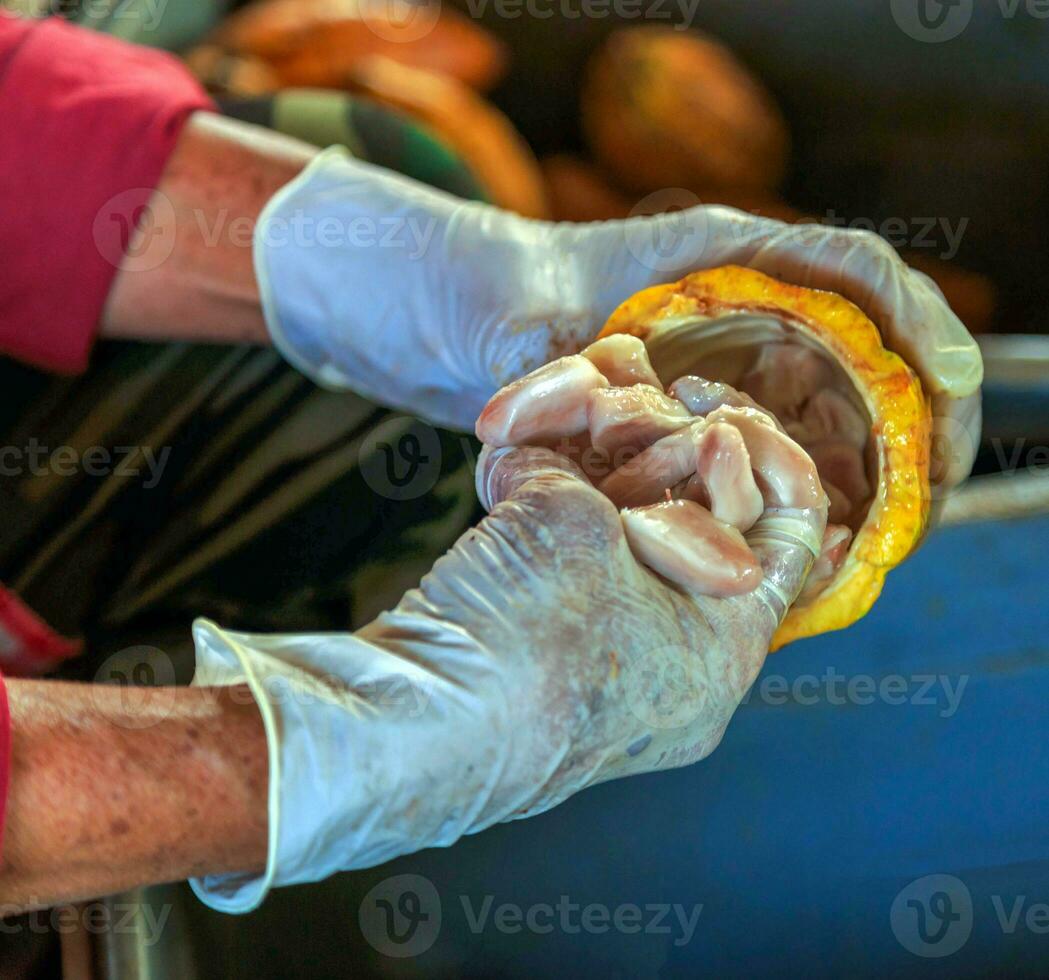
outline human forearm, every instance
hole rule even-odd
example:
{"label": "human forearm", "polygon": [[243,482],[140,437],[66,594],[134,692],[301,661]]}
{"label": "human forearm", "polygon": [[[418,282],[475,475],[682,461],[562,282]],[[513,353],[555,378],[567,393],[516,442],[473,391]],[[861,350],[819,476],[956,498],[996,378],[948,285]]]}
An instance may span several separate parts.
{"label": "human forearm", "polygon": [[262,719],[247,688],[137,688],[12,680],[7,683],[12,719],[12,769],[0,877],[0,906],[27,908],[109,893],[145,883],[180,879],[203,873],[256,870],[265,864],[267,825],[267,754]]}
{"label": "human forearm", "polygon": [[188,119],[110,289],[100,326],[103,336],[151,340],[180,340],[269,343],[261,308],[252,257],[252,235],[258,214],[274,192],[294,177],[317,151],[305,143],[259,127],[200,111]]}

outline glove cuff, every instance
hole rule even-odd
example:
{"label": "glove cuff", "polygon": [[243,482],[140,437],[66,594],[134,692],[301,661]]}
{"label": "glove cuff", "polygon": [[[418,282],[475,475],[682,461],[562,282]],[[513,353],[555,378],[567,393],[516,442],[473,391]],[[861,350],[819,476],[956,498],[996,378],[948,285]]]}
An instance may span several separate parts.
{"label": "glove cuff", "polygon": [[202,618],[193,625],[197,660],[194,686],[249,685],[263,718],[269,757],[267,862],[262,875],[226,874],[195,879],[190,884],[203,902],[220,911],[242,913],[258,908],[272,886],[319,880],[337,871],[371,866],[428,844],[450,843],[469,828],[473,815],[445,801],[438,788],[452,784],[449,739],[474,741],[490,727],[482,711],[471,731],[463,733],[472,716],[456,710],[455,701],[472,700],[422,664],[349,633],[251,635],[229,632]]}
{"label": "glove cuff", "polygon": [[277,845],[280,829],[280,796],[281,774],[280,742],[277,716],[265,685],[265,678],[255,667],[253,659],[233,634],[226,633],[210,620],[198,619],[193,624],[193,635],[197,656],[197,665],[192,686],[230,686],[244,682],[248,685],[262,715],[268,750],[268,839],[266,865],[263,875],[241,874],[216,875],[190,879],[190,887],[204,903],[219,911],[231,913],[248,913],[260,906],[274,883],[277,865]]}

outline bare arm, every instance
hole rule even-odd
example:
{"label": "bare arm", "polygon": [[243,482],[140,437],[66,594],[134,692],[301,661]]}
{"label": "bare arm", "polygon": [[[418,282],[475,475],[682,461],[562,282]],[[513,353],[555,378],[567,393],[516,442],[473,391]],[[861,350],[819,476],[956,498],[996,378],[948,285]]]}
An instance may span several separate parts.
{"label": "bare arm", "polygon": [[267,746],[261,716],[247,688],[143,688],[11,680],[7,684],[12,720],[12,766],[6,828],[0,872],[0,914],[110,893],[142,884],[181,879],[200,874],[259,870],[264,866],[267,842]]}
{"label": "bare arm", "polygon": [[317,152],[313,146],[266,129],[205,112],[198,112],[189,118],[112,285],[100,327],[103,336],[149,340],[180,340],[270,343],[259,301],[252,259],[252,234],[258,214],[272,195],[295,176]]}

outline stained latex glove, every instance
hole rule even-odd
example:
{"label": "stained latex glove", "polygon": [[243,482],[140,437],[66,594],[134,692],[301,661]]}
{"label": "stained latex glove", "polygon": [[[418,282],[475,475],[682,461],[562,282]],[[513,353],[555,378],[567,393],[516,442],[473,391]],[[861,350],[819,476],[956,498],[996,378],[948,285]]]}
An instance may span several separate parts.
{"label": "stained latex glove", "polygon": [[927,277],[908,268],[884,240],[869,232],[787,224],[719,206],[704,206],[661,216],[579,225],[531,221],[486,205],[465,202],[332,149],[321,154],[266,205],[255,230],[255,263],[267,324],[276,345],[291,362],[322,385],[351,388],[367,396],[451,427],[468,428],[496,389],[562,354],[575,352],[591,341],[614,307],[638,290],[701,269],[732,263],[748,265],[792,283],[837,291],[861,307],[880,327],[887,342],[917,370],[933,400],[937,439],[933,454],[934,480],[949,487],[969,473],[978,441],[982,363],[976,344]]}
{"label": "stained latex glove", "polygon": [[[249,684],[262,710],[270,750],[269,855],[264,875],[211,877],[193,882],[198,895],[217,909],[246,912],[258,904],[270,886],[320,879],[336,871],[370,866],[427,846],[444,846],[495,823],[544,812],[585,787],[617,777],[689,764],[714,751],[735,709],[762,666],[772,634],[801,588],[824,539],[827,503],[811,460],[760,411],[723,404],[701,420],[643,380],[652,370],[628,349],[631,338],[615,338],[592,357],[568,357],[495,397],[478,426],[481,436],[511,436],[516,445],[485,445],[476,477],[489,516],[467,533],[395,609],[354,634],[251,635],[228,632],[205,620],[196,623],[197,685]],[[614,445],[606,464],[573,459],[573,446]],[[638,480],[646,485],[622,511],[614,501]],[[566,451],[526,443],[527,438],[563,444]],[[606,359],[610,346],[629,357]]]}

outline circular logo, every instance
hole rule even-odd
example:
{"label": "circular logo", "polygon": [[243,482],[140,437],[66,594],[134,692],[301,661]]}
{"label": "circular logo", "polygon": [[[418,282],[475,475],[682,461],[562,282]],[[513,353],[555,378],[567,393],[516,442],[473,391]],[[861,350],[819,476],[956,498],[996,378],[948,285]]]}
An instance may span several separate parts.
{"label": "circular logo", "polygon": [[973,0],[890,0],[891,11],[894,19],[901,30],[914,40],[926,43],[940,43],[954,39],[964,31],[971,19],[974,7]]}
{"label": "circular logo", "polygon": [[441,0],[360,0],[359,7],[360,17],[368,28],[377,36],[385,40],[397,43],[408,43],[417,41],[429,35],[439,19],[441,8]]}
{"label": "circular logo", "polygon": [[944,874],[933,874],[912,881],[901,890],[893,902],[890,912],[890,924],[897,941],[912,954],[925,958],[940,958],[952,955],[965,945],[971,934],[973,922],[973,907],[971,894],[965,883],[955,876]]}
{"label": "circular logo", "polygon": [[175,211],[170,201],[165,195],[148,188],[134,188],[120,193],[109,199],[99,210],[95,217],[92,228],[93,239],[100,254],[112,267],[134,272],[148,271],[158,267],[171,256],[175,243]]}
{"label": "circular logo", "polygon": [[[978,438],[966,422],[943,412],[934,413],[930,447],[931,500],[936,501],[946,499],[956,488],[940,481],[950,472],[962,470],[967,471],[976,456]],[[976,413],[980,410],[978,397],[974,400]],[[978,420],[974,426],[978,433],[979,427]]]}
{"label": "circular logo", "polygon": [[376,493],[388,499],[399,501],[416,499],[431,490],[440,476],[442,455],[440,439],[435,429],[420,420],[406,416],[394,416],[384,420],[363,440],[359,453],[359,466],[365,482]]}
{"label": "circular logo", "polygon": [[419,955],[427,951],[437,939],[441,925],[441,904],[439,895],[431,880],[419,875],[404,874],[386,878],[370,890],[361,902],[358,914],[359,925],[365,939],[377,952],[390,957],[405,958]]}
{"label": "circular logo", "polygon": [[628,707],[632,714],[646,726],[659,730],[681,729],[693,723],[702,713],[708,696],[708,681],[702,660],[694,651],[682,646],[670,645],[647,651],[642,655],[629,657],[623,671],[623,681]]}
{"label": "circular logo", "polygon": [[680,188],[667,188],[648,195],[637,203],[630,213],[629,219],[623,223],[626,248],[642,266],[655,272],[678,272],[694,264],[706,246],[708,233],[707,213],[701,206],[701,201],[693,192]]}
{"label": "circular logo", "polygon": [[100,712],[112,714],[113,702],[111,687],[116,686],[122,690],[117,700],[120,710],[119,715],[112,720],[122,728],[141,729],[151,727],[166,718],[170,712],[165,707],[167,701],[159,700],[152,701],[148,712],[135,711],[132,698],[126,694],[131,688],[152,687],[174,688],[176,680],[174,666],[170,657],[158,648],[143,645],[126,648],[111,655],[100,665],[94,676],[94,701]]}

